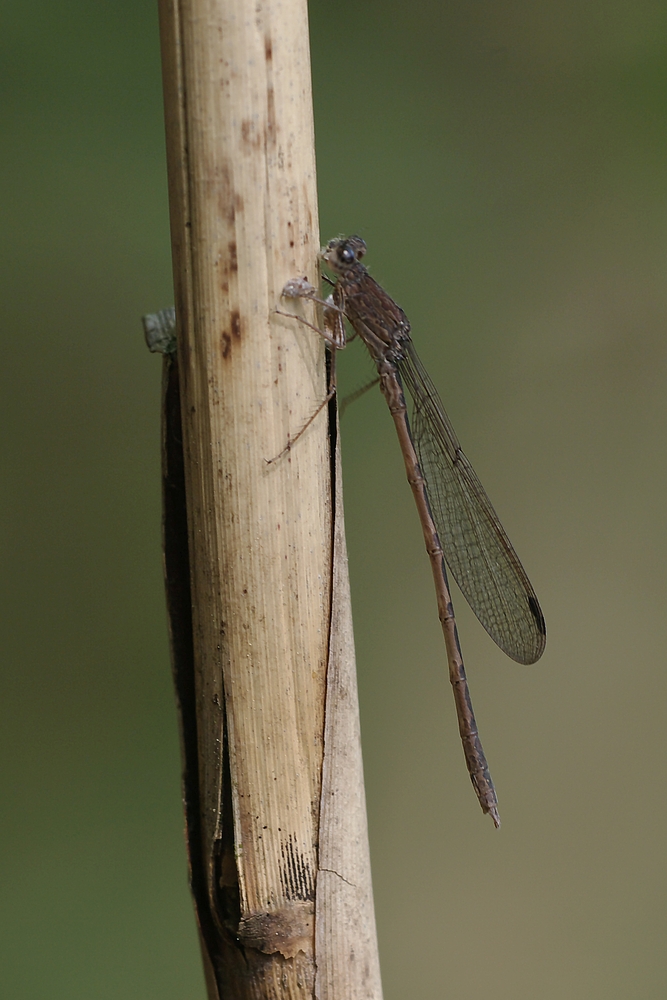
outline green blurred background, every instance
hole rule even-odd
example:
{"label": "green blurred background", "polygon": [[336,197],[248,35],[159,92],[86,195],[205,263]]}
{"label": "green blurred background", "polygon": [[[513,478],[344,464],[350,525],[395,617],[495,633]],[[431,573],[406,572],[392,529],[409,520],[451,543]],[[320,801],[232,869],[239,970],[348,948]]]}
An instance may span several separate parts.
{"label": "green blurred background", "polygon": [[[499,792],[503,828],[496,833],[477,805],[461,757],[428,564],[390,419],[377,390],[346,412],[343,427],[347,517],[377,916],[386,999],[608,1000],[665,996],[666,542],[667,8],[660,2],[421,2],[342,0],[310,4],[322,237],[356,230],[368,241],[368,264],[410,316],[418,349],[540,595],[550,632],[545,657],[535,668],[518,667],[501,655],[459,600],[460,629],[481,731]],[[4,6],[2,37],[2,500],[2,994],[15,1000],[204,1000],[204,989],[185,872],[176,723],[167,652],[159,538],[159,361],[144,348],[139,317],[172,301],[156,8],[153,0],[100,3],[26,1]],[[344,386],[362,384],[371,365],[357,343],[342,358]]]}

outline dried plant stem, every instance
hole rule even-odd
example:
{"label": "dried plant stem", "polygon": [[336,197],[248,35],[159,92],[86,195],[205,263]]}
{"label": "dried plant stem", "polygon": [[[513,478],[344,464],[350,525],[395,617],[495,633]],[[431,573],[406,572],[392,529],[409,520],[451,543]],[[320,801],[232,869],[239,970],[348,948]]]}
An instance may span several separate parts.
{"label": "dried plant stem", "polygon": [[186,758],[186,792],[193,881],[211,997],[300,998],[378,1000],[380,993],[370,885],[349,603],[344,565],[342,522],[332,522],[332,469],[326,408],[281,461],[267,463],[306,422],[326,392],[322,341],[275,312],[285,281],[299,274],[316,283],[318,238],[306,0],[160,0],[184,464],[191,584],[194,723],[185,726],[196,747]]}

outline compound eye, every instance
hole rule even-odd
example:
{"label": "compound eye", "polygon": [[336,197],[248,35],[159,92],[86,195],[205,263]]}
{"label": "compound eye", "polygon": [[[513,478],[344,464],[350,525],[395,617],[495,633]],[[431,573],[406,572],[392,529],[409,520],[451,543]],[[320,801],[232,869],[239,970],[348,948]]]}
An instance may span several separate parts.
{"label": "compound eye", "polygon": [[342,263],[347,264],[351,264],[355,259],[355,254],[348,246],[341,251],[340,256]]}

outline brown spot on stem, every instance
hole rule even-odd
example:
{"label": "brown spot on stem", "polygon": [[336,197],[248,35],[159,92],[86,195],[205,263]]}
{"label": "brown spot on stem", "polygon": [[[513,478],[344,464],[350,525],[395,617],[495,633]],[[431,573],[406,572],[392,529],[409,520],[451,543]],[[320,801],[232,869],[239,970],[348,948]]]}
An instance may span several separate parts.
{"label": "brown spot on stem", "polygon": [[267,89],[267,145],[273,146],[276,142],[277,129],[275,103],[275,94],[273,86],[269,85]]}
{"label": "brown spot on stem", "polygon": [[238,272],[237,245],[235,241],[230,241],[228,245],[229,261],[229,268],[230,272]]}
{"label": "brown spot on stem", "polygon": [[241,135],[243,143],[252,149],[255,149],[259,148],[260,138],[257,131],[255,122],[251,119],[243,119],[241,126]]}
{"label": "brown spot on stem", "polygon": [[218,204],[221,216],[227,219],[230,224],[234,222],[235,214],[235,197],[233,188],[231,171],[228,165],[224,164],[220,171]]}

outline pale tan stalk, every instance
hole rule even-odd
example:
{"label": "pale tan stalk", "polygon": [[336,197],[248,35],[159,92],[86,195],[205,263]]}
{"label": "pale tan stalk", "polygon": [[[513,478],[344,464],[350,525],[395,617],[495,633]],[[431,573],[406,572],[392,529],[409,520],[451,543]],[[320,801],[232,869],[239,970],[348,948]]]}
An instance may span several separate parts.
{"label": "pale tan stalk", "polygon": [[[314,996],[317,969],[319,1000],[376,1000],[380,995],[370,884],[348,591],[341,565],[333,569],[332,482],[326,409],[282,460],[267,464],[306,422],[326,392],[322,341],[301,325],[276,314],[285,281],[299,275],[317,284],[318,234],[306,0],[161,0],[160,7],[192,591],[202,853],[211,919],[220,947],[209,934],[204,948],[210,997],[303,998]],[[326,862],[321,864],[319,850],[321,797]],[[326,696],[327,663],[337,691]],[[344,555],[342,524],[336,532],[338,553]],[[331,620],[343,630],[330,639]],[[229,915],[238,886],[237,915]]]}

